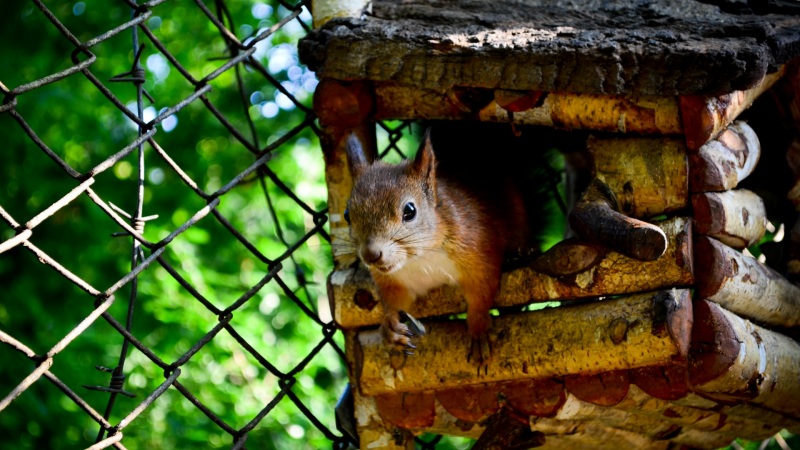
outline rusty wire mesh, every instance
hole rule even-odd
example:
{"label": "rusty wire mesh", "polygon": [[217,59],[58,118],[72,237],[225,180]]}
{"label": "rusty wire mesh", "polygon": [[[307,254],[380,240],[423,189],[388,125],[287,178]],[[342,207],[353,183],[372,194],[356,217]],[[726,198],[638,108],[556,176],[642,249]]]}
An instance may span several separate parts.
{"label": "rusty wire mesh", "polygon": [[[5,224],[0,237],[0,270],[4,283],[17,283],[33,259],[52,269],[37,275],[46,283],[58,283],[64,297],[52,299],[33,298],[41,306],[31,323],[20,323],[26,300],[12,290],[0,300],[0,337],[4,375],[0,404],[0,422],[22,427],[39,439],[24,441],[33,447],[61,442],[61,447],[147,447],[148,427],[168,426],[167,434],[214,428],[217,432],[199,436],[208,447],[243,448],[245,442],[257,448],[282,448],[281,432],[298,447],[313,448],[322,441],[334,446],[346,445],[332,419],[333,404],[320,404],[308,379],[340,392],[344,384],[343,351],[333,323],[317,303],[324,303],[324,281],[309,278],[308,264],[328,267],[325,202],[304,200],[297,174],[273,171],[273,158],[293,159],[296,146],[312,149],[316,130],[310,105],[311,73],[302,71],[305,90],[301,100],[285,69],[272,70],[266,50],[293,46],[292,38],[308,28],[309,16],[305,2],[227,2],[223,0],[170,2],[163,0],[46,5],[42,0],[32,0],[19,14],[41,18],[38,26],[57,31],[57,40],[43,43],[43,51],[68,61],[68,67],[43,74],[23,68],[0,74],[3,99],[0,109],[3,130],[27,141],[26,147],[9,149],[7,163],[19,162],[9,195],[0,196],[0,216]],[[70,127],[68,117],[60,121],[41,120],[48,102],[61,101],[52,88],[89,82],[97,95],[93,109],[112,108],[129,132],[90,130],[92,151],[75,158],[74,145],[49,146],[53,131]],[[155,55],[185,87],[160,98],[144,89],[155,71],[146,55]],[[306,346],[272,333],[266,341],[249,330],[277,328],[274,309],[291,309],[280,325],[304,323]],[[230,284],[229,290],[211,289],[201,276],[203,265],[245,266],[247,271],[214,285]],[[77,438],[68,439],[72,425],[45,423],[53,411],[39,411],[42,420],[28,419],[30,403],[80,416]],[[217,128],[191,130],[191,143],[163,133],[199,114],[213,116]],[[202,21],[197,35],[170,36],[166,25],[172,13]],[[178,194],[194,196],[192,205],[175,205],[174,211],[146,211],[151,197]],[[127,40],[128,69],[107,66],[109,42]],[[109,18],[105,30],[82,24],[79,16],[90,7]],[[28,199],[18,185],[31,176],[25,170],[46,171],[47,186],[28,186]],[[230,9],[253,6],[252,23],[235,28]],[[92,240],[84,241],[68,227],[73,221],[93,222]],[[242,372],[222,371],[221,380],[206,379],[230,363],[219,359],[221,346]],[[237,154],[230,166],[216,163],[208,146]],[[205,57],[182,60],[169,49],[188,45]],[[68,353],[88,340],[105,350],[96,355]],[[17,27],[26,39],[42,39],[46,35],[34,25]],[[208,172],[191,173],[184,162],[206,159]],[[60,320],[71,324],[67,334],[41,333]],[[47,166],[27,164],[35,151],[48,156]],[[64,373],[67,361],[85,362],[80,373]],[[204,319],[191,324],[180,311],[200,311]],[[87,254],[97,248],[108,258],[88,264]],[[284,216],[293,213],[303,229],[288,229]],[[180,294],[194,300],[173,305],[168,298]],[[236,246],[249,256],[230,255],[225,246]],[[177,416],[171,404],[182,404],[188,415]],[[296,256],[314,240],[312,256]],[[265,85],[279,102],[262,99]],[[215,396],[205,395],[203,382],[214,387]],[[61,316],[56,303],[67,305],[69,314]],[[30,192],[41,187],[48,202]],[[267,133],[258,128],[266,121],[274,123]],[[240,406],[249,392],[256,401]],[[176,334],[182,336],[177,346],[169,344]],[[126,239],[112,239],[109,230]],[[170,423],[191,417],[191,423]],[[317,366],[312,377],[303,372]],[[294,33],[279,34],[289,26]],[[10,154],[25,154],[15,161]]]}

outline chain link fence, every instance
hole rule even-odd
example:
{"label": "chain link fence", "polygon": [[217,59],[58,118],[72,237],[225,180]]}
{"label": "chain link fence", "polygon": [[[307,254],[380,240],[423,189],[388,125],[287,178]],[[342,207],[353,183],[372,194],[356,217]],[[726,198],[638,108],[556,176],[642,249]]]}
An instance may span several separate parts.
{"label": "chain link fence", "polygon": [[328,313],[324,279],[330,269],[322,163],[310,99],[316,80],[296,59],[295,42],[309,29],[310,17],[306,2],[170,1],[32,2],[5,4],[5,29],[0,35],[5,60],[0,69],[0,134],[4,135],[4,187],[0,188],[0,276],[6,291],[0,297],[1,439],[18,448],[182,448],[193,445],[209,448],[296,448],[345,447],[347,442],[335,428],[333,407],[346,382],[341,339]]}
{"label": "chain link fence", "polygon": [[[327,448],[346,448],[350,443],[335,426],[334,405],[347,384],[342,338],[330,316],[324,279],[331,269],[323,164],[311,99],[317,80],[296,58],[296,42],[310,29],[307,1],[157,0],[140,3],[134,0],[49,2],[33,0],[4,5],[0,42],[4,57],[0,69],[0,136],[4,136],[0,196],[0,280],[0,367],[0,442],[16,448]],[[422,128],[409,121],[377,123],[381,157],[397,161],[414,151]],[[469,441],[424,435],[416,440],[420,448],[467,448]],[[564,163],[556,163],[548,178],[558,184]],[[552,183],[553,198],[562,197]]]}

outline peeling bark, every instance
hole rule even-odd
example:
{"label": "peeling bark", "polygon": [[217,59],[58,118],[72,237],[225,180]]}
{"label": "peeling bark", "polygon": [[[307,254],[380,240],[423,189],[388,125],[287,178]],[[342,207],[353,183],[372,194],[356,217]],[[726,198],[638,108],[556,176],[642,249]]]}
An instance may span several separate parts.
{"label": "peeling bark", "polygon": [[718,303],[732,312],[761,323],[784,327],[800,327],[800,287],[793,284],[776,272],[753,258],[736,251],[712,238],[697,235],[694,243],[697,268],[697,297]]}
{"label": "peeling bark", "polygon": [[688,337],[692,319],[686,317],[691,310],[688,290],[673,290],[638,295],[566,308],[558,308],[494,318],[489,337],[492,347],[492,358],[485,373],[479,373],[466,357],[470,349],[470,340],[463,321],[427,322],[428,334],[419,338],[414,355],[397,354],[383,342],[379,331],[362,331],[357,335],[361,353],[358,385],[363,395],[446,389],[473,384],[625,369],[661,364],[682,359],[688,349]]}

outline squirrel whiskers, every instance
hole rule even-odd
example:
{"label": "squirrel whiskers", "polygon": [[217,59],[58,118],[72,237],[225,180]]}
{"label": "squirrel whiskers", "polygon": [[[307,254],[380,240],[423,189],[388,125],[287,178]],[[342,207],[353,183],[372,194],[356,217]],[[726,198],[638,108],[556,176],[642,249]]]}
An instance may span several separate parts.
{"label": "squirrel whiskers", "polygon": [[346,146],[350,170],[355,181],[344,218],[350,225],[350,243],[354,254],[368,269],[376,284],[385,315],[381,330],[387,342],[404,350],[415,347],[410,339],[415,335],[401,321],[401,312],[407,311],[415,300],[432,289],[444,285],[457,285],[467,301],[467,325],[472,341],[469,359],[478,366],[485,366],[490,355],[490,347],[487,333],[490,325],[489,313],[499,289],[502,263],[506,254],[525,245],[527,241],[527,228],[524,204],[518,192],[508,183],[488,189],[484,186],[474,186],[449,174],[439,173],[429,134],[427,131],[415,158],[396,164],[368,160],[356,135],[350,135]]}

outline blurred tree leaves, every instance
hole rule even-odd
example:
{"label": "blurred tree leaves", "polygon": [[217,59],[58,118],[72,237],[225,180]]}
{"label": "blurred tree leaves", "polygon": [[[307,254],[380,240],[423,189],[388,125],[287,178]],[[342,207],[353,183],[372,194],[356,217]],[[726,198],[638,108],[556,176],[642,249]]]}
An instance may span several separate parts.
{"label": "blurred tree leaves", "polygon": [[[330,269],[328,243],[317,233],[292,254],[274,279],[234,313],[230,325],[250,345],[282,373],[293,372],[286,385],[223,329],[184,365],[178,382],[235,430],[244,426],[275,398],[278,404],[251,432],[247,443],[257,448],[329,448],[330,441],[288,397],[295,396],[327,430],[334,430],[333,407],[347,377],[339,352],[329,343],[298,367],[324,339],[322,323],[330,323],[324,279]],[[245,94],[240,94],[233,69],[213,80],[207,98],[243,136],[253,140],[247,119],[252,119],[259,149],[304,123],[316,80],[297,60],[295,42],[305,33],[299,21],[311,22],[306,12],[260,43],[255,57],[300,106],[252,68],[240,68]],[[79,73],[19,95],[16,109],[43,142],[78,172],[84,173],[134,140],[137,129],[86,77]],[[95,300],[19,246],[0,256],[0,328],[42,355],[90,313]],[[33,243],[98,290],[106,290],[131,270],[131,238],[110,238],[121,229],[84,194],[34,229]],[[174,239],[162,257],[210,303],[223,310],[269,273],[269,268],[210,215]],[[132,333],[167,363],[175,361],[218,324],[219,319],[186,291],[164,268],[155,263],[140,275]],[[206,193],[215,191],[253,163],[255,158],[198,99],[159,126],[155,140]],[[314,228],[314,218],[271,179],[251,177],[223,196],[217,210],[266,258],[277,258]],[[8,448],[83,448],[94,442],[99,426],[49,382],[41,378],[0,414],[0,436]],[[29,138],[9,114],[0,114],[0,134],[4,139],[0,205],[21,224],[34,217],[79,184],[48,158]],[[74,47],[32,3],[15,1],[5,6],[0,34],[3,50],[0,80],[8,90],[70,67]],[[229,448],[232,439],[173,387],[123,430],[126,448]],[[221,34],[195,3],[169,1],[157,6],[145,24],[193,78],[200,79],[222,66],[230,55]],[[104,411],[108,394],[83,389],[82,385],[108,385],[108,374],[94,370],[95,365],[115,367],[122,343],[120,335],[101,318],[54,358],[53,372],[98,411]],[[154,243],[168,235],[206,205],[149,146],[145,146],[144,215],[159,215],[145,227],[145,237]],[[325,208],[324,167],[314,132],[307,126],[276,150],[268,165],[277,178],[314,212]],[[146,80],[144,86],[156,102],[145,101],[145,121],[189,96],[196,89],[140,31]],[[129,20],[132,14],[123,2],[88,1],[44,3],[81,42],[91,39]],[[128,108],[135,111],[135,88],[129,83],[108,83],[111,77],[129,71],[135,54],[129,29],[90,48],[98,58],[88,69]],[[134,348],[125,364],[126,388],[138,398],[118,397],[109,422],[116,424],[164,380],[164,371]],[[138,162],[135,152],[97,176],[93,188],[102,199],[130,212],[136,208]],[[291,13],[276,2],[236,0],[225,3],[238,38],[244,40]],[[0,348],[0,384],[6,394],[34,369],[34,363],[4,344]],[[130,285],[118,291],[110,313],[124,323]],[[14,236],[14,229],[1,225],[0,240]],[[301,303],[320,317],[308,317],[294,302]],[[217,12],[217,1],[204,4]]]}

